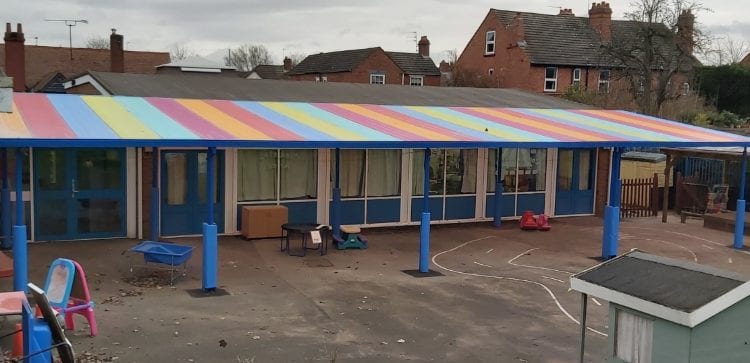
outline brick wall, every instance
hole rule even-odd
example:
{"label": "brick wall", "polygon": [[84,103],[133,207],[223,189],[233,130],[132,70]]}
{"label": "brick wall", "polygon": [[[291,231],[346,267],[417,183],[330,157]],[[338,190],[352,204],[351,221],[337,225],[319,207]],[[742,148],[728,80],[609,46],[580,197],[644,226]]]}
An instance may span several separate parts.
{"label": "brick wall", "polygon": [[150,234],[150,220],[151,216],[150,209],[152,173],[152,153],[143,152],[142,157],[142,163],[141,176],[143,188],[142,193],[142,198],[141,202],[143,207],[142,210],[142,229],[144,237],[149,238]]}
{"label": "brick wall", "polygon": [[[361,83],[370,84],[370,73],[385,74],[385,84],[402,85],[402,71],[383,50],[377,49],[371,53],[369,57],[350,72],[343,72],[320,74],[290,75],[289,78],[293,80],[304,81],[315,81],[317,77],[326,77],[328,82]],[[436,75],[434,76],[424,76],[424,85],[440,86],[440,76]],[[409,75],[403,74],[403,84],[409,84]]]}

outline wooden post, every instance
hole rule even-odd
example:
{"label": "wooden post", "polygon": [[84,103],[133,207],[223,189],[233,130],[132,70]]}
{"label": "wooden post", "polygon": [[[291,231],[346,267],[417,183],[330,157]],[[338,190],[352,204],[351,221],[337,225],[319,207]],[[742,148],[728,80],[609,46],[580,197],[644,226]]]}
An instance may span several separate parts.
{"label": "wooden post", "polygon": [[[669,186],[670,176],[670,172],[673,165],[673,160],[672,155],[668,153],[666,157],[666,160],[664,172],[665,180],[664,185],[662,213],[662,223],[667,223],[668,209]],[[675,198],[677,201],[677,191],[675,194]]]}
{"label": "wooden post", "polygon": [[651,197],[651,206],[652,216],[658,216],[659,205],[658,201],[659,197],[658,193],[659,181],[659,177],[658,173],[654,173],[653,179],[653,183],[650,195]]}

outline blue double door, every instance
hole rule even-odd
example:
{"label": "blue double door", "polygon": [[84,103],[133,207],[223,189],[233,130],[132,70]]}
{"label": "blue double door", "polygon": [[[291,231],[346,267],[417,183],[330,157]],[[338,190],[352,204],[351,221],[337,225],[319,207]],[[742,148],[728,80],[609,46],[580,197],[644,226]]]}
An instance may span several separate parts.
{"label": "blue double door", "polygon": [[34,164],[34,204],[35,234],[37,240],[59,240],[114,237],[124,237],[126,233],[126,217],[127,205],[125,149],[67,149],[35,148],[33,152]]}
{"label": "blue double door", "polygon": [[558,149],[557,182],[555,198],[555,215],[568,215],[589,214],[593,214],[594,194],[594,168],[595,156],[594,149]]}
{"label": "blue double door", "polygon": [[[200,150],[161,150],[161,234],[165,236],[190,235],[202,233],[202,224],[207,220],[208,212],[208,173],[207,152]],[[214,220],[219,231],[222,232],[224,224],[223,219],[224,214],[223,197],[224,155],[223,151],[218,151],[213,174],[215,184],[215,194],[210,198],[214,203]]]}

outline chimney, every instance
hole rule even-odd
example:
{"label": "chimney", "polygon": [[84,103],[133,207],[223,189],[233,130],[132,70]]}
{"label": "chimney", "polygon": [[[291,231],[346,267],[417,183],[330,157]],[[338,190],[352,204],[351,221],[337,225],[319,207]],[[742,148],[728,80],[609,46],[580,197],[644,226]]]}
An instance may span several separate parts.
{"label": "chimney", "polygon": [[590,26],[600,34],[602,41],[607,42],[611,41],[611,18],[612,12],[609,3],[603,1],[600,3],[592,3],[592,7],[589,11],[589,18]]}
{"label": "chimney", "polygon": [[12,33],[11,24],[6,22],[6,31],[4,36],[5,48],[5,64],[7,75],[13,78],[13,90],[17,92],[22,92],[26,91],[25,67],[25,39],[21,23],[17,24],[17,31]]}
{"label": "chimney", "polygon": [[116,29],[113,28],[110,37],[110,65],[111,63],[110,71],[116,73],[124,73],[124,47],[123,49],[124,40],[123,35],[116,33]]}
{"label": "chimney", "polygon": [[694,36],[694,27],[695,17],[689,9],[682,11],[678,18],[677,25],[677,44],[686,54],[692,54],[695,44],[693,36]]}
{"label": "chimney", "polygon": [[428,36],[422,36],[418,43],[418,51],[421,56],[425,57],[429,57],[430,55],[429,56],[430,50],[429,52],[430,43],[427,37]]}
{"label": "chimney", "polygon": [[291,58],[287,57],[285,57],[283,61],[283,68],[284,72],[287,72],[291,70],[293,66],[292,67],[292,62]]}
{"label": "chimney", "polygon": [[562,8],[561,8],[558,15],[563,16],[574,16],[572,9]]}
{"label": "chimney", "polygon": [[443,73],[450,72],[452,67],[452,63],[450,63],[444,60],[442,60],[439,66],[439,69],[441,73]]}

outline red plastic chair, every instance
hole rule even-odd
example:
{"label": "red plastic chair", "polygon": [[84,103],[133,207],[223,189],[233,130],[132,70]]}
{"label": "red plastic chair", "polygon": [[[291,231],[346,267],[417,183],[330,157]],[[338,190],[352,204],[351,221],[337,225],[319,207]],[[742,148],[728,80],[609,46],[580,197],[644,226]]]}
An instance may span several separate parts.
{"label": "red plastic chair", "polygon": [[64,318],[66,330],[75,330],[73,315],[78,314],[82,315],[88,321],[90,329],[90,336],[96,336],[98,331],[95,316],[94,307],[94,303],[91,298],[84,270],[76,261],[63,258],[58,258],[51,264],[45,285],[45,289],[51,306],[55,310]]}
{"label": "red plastic chair", "polygon": [[90,329],[90,336],[95,337],[98,332],[94,308],[94,303],[91,298],[84,270],[78,262],[71,260],[75,266],[76,270],[75,277],[72,288],[69,302],[67,307],[61,311],[64,315],[66,328],[70,330],[75,330],[73,315],[76,314],[82,315],[88,322]]}

